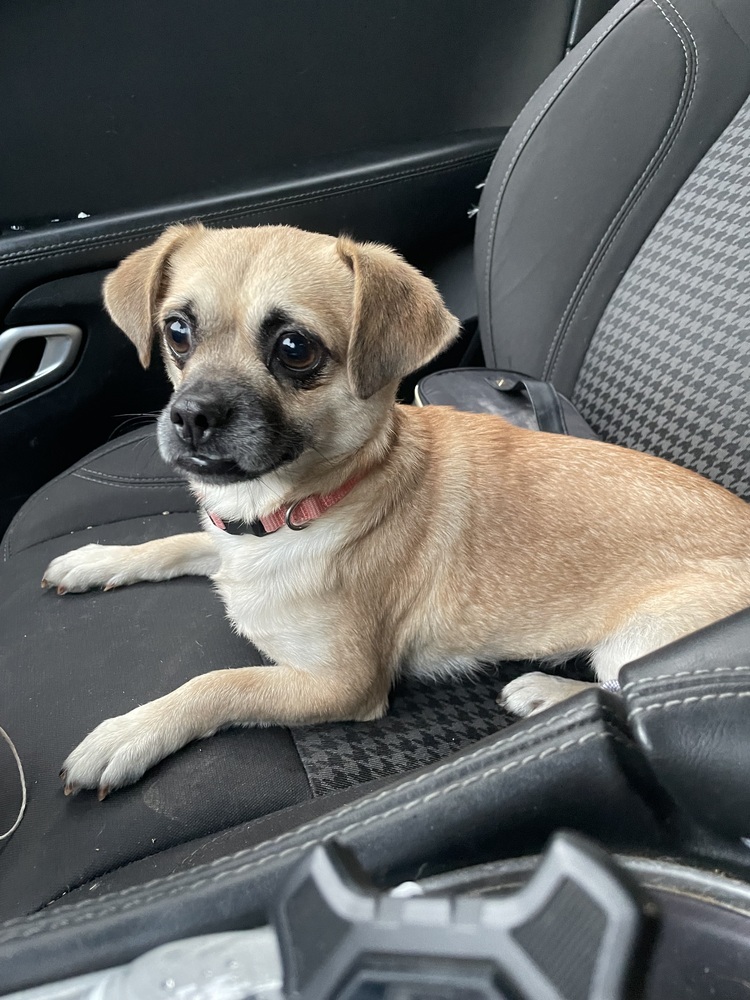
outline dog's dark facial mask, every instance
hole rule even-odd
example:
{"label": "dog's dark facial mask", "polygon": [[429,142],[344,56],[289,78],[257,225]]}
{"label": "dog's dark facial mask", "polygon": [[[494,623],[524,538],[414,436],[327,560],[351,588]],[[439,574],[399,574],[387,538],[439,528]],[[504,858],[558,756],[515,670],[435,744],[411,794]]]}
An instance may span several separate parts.
{"label": "dog's dark facial mask", "polygon": [[161,454],[168,463],[192,476],[218,485],[258,478],[299,457],[305,449],[304,433],[288,424],[281,408],[272,399],[264,398],[247,383],[227,378],[214,381],[199,379],[176,392],[158,420],[158,438]]}
{"label": "dog's dark facial mask", "polygon": [[388,249],[283,227],[211,231],[199,226],[178,226],[167,229],[156,243],[128,257],[105,282],[105,302],[112,317],[136,345],[143,365],[149,364],[153,342],[157,341],[175,391],[158,422],[159,447],[166,461],[196,480],[217,485],[253,480],[284,467],[298,468],[305,475],[358,450],[384,426],[399,379],[431,358],[455,337],[459,324],[446,310],[433,284]]}
{"label": "dog's dark facial mask", "polygon": [[191,304],[178,310],[171,308],[162,319],[162,346],[166,363],[177,366],[184,376],[158,422],[158,436],[161,453],[170,464],[201,480],[219,485],[259,478],[300,457],[307,448],[315,448],[314,427],[294,413],[291,395],[308,392],[323,385],[335,361],[322,338],[280,308],[272,308],[240,345],[245,357],[236,358],[237,371],[232,370],[231,334],[202,357],[202,343],[210,343],[211,331],[203,332],[196,308]]}

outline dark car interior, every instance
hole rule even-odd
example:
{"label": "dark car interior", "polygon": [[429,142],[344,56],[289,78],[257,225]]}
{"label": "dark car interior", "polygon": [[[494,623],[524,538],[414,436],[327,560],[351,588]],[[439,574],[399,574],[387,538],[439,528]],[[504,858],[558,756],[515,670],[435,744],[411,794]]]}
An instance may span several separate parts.
{"label": "dark car interior", "polygon": [[[526,884],[549,840],[565,831],[597,842],[661,912],[648,963],[634,964],[623,996],[744,998],[750,964],[750,609],[625,667],[619,693],[594,689],[522,723],[497,705],[498,691],[529,664],[502,663],[461,682],[399,685],[387,716],[377,722],[228,730],[184,748],[102,803],[90,792],[66,799],[57,774],[64,757],[101,719],[129,710],[206,670],[264,662],[230,627],[209,581],[191,578],[60,598],[39,588],[50,559],[88,541],[126,545],[198,528],[195,501],[155,446],[154,419],[170,394],[158,357],[147,371],[102,309],[101,282],[118,262],[178,220],[230,227],[277,223],[390,244],[434,280],[463,327],[455,346],[401,385],[402,401],[491,411],[485,370],[512,370],[551,383],[582,416],[589,434],[686,465],[750,501],[750,7],[745,0],[427,0],[305,4],[189,0],[102,5],[89,0],[52,4],[31,0],[0,11],[3,155],[0,165],[0,521],[4,535],[0,581],[0,719],[23,763],[28,800],[20,826],[0,844],[0,995],[126,964],[168,941],[264,926],[291,872],[321,843],[343,846],[379,890],[417,881],[426,896],[502,896]],[[549,959],[545,930],[537,963],[548,986],[513,985],[518,997],[620,995],[566,975]],[[11,749],[0,742],[0,833],[13,825],[22,794]],[[509,557],[523,574],[523,538]],[[591,930],[584,920],[572,948]]]}

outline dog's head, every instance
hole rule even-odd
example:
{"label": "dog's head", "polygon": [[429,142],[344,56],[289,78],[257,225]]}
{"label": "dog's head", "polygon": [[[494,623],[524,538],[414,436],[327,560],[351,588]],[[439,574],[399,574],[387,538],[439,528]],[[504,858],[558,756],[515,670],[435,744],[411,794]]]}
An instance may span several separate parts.
{"label": "dog's head", "polygon": [[457,335],[458,322],[446,309],[433,284],[390,249],[281,226],[214,230],[195,225],[169,227],[155,243],[129,256],[107,279],[104,290],[106,307],[117,324],[137,346],[141,363],[148,366],[154,341],[159,344],[175,392],[159,420],[159,444],[165,460],[196,478],[217,484],[255,479],[305,455],[330,461],[356,451],[376,432],[392,405],[399,380],[431,359]]}

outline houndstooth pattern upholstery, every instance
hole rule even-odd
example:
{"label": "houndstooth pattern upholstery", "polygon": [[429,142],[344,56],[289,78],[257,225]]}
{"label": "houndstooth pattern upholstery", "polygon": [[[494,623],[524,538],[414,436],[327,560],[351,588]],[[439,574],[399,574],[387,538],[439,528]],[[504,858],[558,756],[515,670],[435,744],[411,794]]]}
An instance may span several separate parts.
{"label": "houndstooth pattern upholstery", "polygon": [[410,682],[400,686],[394,693],[388,714],[376,723],[347,723],[313,726],[291,730],[314,795],[322,795],[358,784],[422,767],[495,733],[514,720],[495,701],[505,682],[520,673],[523,667],[517,664],[504,664],[446,684]]}
{"label": "houndstooth pattern upholstery", "polygon": [[750,103],[749,99],[688,179],[644,243],[606,309],[580,371],[572,399],[593,427],[605,440],[660,455],[714,479],[745,498],[750,500]]}

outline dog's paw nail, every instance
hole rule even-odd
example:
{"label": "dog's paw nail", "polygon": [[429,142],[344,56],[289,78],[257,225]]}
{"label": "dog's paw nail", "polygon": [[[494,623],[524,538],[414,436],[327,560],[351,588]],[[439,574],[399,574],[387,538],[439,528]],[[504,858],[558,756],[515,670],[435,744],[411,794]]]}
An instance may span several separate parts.
{"label": "dog's paw nail", "polygon": [[67,593],[67,589],[63,586],[58,584],[57,589],[57,594],[61,596],[66,594]]}
{"label": "dog's paw nail", "polygon": [[110,591],[117,588],[117,584],[111,581],[104,585],[103,588],[102,588],[104,592]]}
{"label": "dog's paw nail", "polygon": [[76,785],[71,783],[67,783],[64,787],[64,796],[75,796],[79,792],[80,788]]}
{"label": "dog's paw nail", "polygon": [[49,582],[44,577],[41,582],[41,589],[47,589],[49,586]]}
{"label": "dog's paw nail", "polygon": [[110,786],[102,786],[98,789],[97,796],[98,800],[101,802],[109,795],[110,791]]}
{"label": "dog's paw nail", "polygon": [[67,777],[67,770],[64,766],[59,772],[59,778],[64,782]]}

